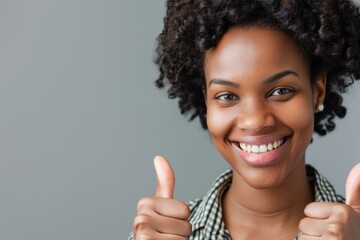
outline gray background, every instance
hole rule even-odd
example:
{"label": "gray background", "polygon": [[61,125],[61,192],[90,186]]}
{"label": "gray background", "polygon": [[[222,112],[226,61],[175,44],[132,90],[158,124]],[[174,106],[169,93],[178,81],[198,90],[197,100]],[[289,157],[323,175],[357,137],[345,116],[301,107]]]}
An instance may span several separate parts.
{"label": "gray background", "polygon": [[[127,239],[135,213],[136,202],[140,197],[154,194],[155,176],[152,164],[153,157],[157,154],[166,155],[172,164],[177,176],[176,197],[187,200],[204,195],[217,175],[228,167],[213,148],[207,133],[201,130],[198,121],[190,123],[179,114],[176,101],[167,100],[165,92],[155,89],[153,82],[158,72],[152,62],[155,38],[162,28],[162,19],[165,13],[164,0],[149,1],[89,0],[0,0],[0,219],[0,239],[6,240],[91,239]],[[344,193],[343,185],[349,170],[358,161],[360,108],[360,91],[358,83],[345,100],[349,106],[347,119],[338,122],[337,131],[322,139],[316,138],[308,153],[308,161],[318,167],[335,185],[339,192]]]}

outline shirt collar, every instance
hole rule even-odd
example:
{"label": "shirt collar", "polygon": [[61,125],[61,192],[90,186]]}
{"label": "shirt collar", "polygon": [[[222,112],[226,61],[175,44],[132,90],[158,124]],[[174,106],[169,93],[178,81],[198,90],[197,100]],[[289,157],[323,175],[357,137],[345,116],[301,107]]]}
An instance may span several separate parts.
{"label": "shirt collar", "polygon": [[316,202],[339,202],[344,203],[345,199],[341,196],[337,194],[334,188],[330,182],[324,177],[318,173],[318,172],[315,168],[310,165],[306,165],[306,168],[307,176],[310,182],[314,187],[315,199]]}
{"label": "shirt collar", "polygon": [[201,239],[213,239],[215,238],[210,236],[219,236],[228,235],[225,225],[222,219],[222,212],[221,201],[223,194],[227,191],[231,184],[232,180],[232,170],[227,170],[217,178],[211,189],[208,192],[202,200],[198,200],[198,206],[193,216],[189,217],[192,219],[191,224],[192,222],[193,232],[201,228],[206,228],[202,232],[206,235]]}
{"label": "shirt collar", "polygon": [[[189,203],[190,208],[197,208],[190,217],[192,226],[194,231],[204,228],[206,228],[202,231],[204,235],[202,239],[220,239],[219,236],[222,236],[223,239],[230,239],[229,234],[225,227],[222,216],[222,212],[221,201],[223,194],[227,191],[231,184],[232,180],[232,170],[229,169],[219,176],[211,188],[202,200],[195,200]],[[306,165],[307,176],[311,184],[313,185],[315,194],[315,201],[320,202],[344,202],[344,198],[336,194],[335,190],[328,180],[319,174],[316,169],[309,165]]]}

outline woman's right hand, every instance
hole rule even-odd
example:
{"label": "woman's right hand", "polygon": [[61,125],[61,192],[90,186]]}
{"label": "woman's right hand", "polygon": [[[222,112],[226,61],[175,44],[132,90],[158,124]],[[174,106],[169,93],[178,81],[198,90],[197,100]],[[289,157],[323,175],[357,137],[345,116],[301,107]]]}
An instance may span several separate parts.
{"label": "woman's right hand", "polygon": [[146,197],[139,200],[137,207],[137,215],[134,220],[133,227],[134,240],[147,239],[157,239],[155,240],[166,239],[178,240],[185,239],[192,234],[192,226],[187,220],[190,214],[190,210],[187,204],[179,200],[173,199],[175,183],[175,178],[173,170],[167,160],[162,157],[158,156],[154,158],[154,163],[157,176],[157,182],[156,193],[154,197]]}

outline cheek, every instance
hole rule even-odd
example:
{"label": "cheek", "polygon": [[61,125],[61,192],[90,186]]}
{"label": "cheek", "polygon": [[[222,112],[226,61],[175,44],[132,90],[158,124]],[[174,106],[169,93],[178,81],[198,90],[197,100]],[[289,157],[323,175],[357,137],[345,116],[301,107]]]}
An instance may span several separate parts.
{"label": "cheek", "polygon": [[314,114],[312,104],[309,97],[300,97],[292,102],[291,105],[287,106],[282,109],[282,118],[284,123],[293,130],[295,134],[299,134],[304,137],[311,138],[313,132],[314,120]]}
{"label": "cheek", "polygon": [[213,143],[215,147],[218,151],[223,157],[223,158],[227,160],[231,159],[231,153],[228,149],[227,141],[226,140],[231,131],[236,124],[236,115],[234,111],[231,112],[227,110],[209,107],[208,106],[207,113],[207,124],[210,135]]}
{"label": "cheek", "polygon": [[221,140],[225,138],[231,130],[233,126],[236,121],[236,115],[234,111],[224,110],[226,109],[220,109],[215,107],[209,106],[207,109],[207,125],[214,142],[218,139]]}

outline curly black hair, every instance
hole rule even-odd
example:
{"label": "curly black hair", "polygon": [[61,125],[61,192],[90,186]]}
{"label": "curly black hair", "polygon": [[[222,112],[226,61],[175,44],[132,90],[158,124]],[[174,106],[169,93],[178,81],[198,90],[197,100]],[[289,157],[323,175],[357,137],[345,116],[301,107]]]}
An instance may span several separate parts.
{"label": "curly black hair", "polygon": [[349,0],[208,0],[168,0],[163,32],[158,37],[155,62],[159,67],[160,74],[156,82],[157,87],[162,88],[169,82],[168,97],[172,99],[179,98],[179,107],[182,114],[191,113],[190,120],[199,117],[203,128],[207,130],[206,119],[206,106],[203,92],[205,80],[204,73],[204,57],[205,51],[217,45],[223,35],[231,28],[237,26],[261,26],[279,30],[291,36],[299,45],[309,64],[312,82],[318,74],[325,74],[327,79],[326,96],[324,102],[325,110],[315,114],[314,131],[322,136],[335,129],[334,117],[343,118],[346,114],[346,109],[342,104],[342,96],[353,83],[360,78],[360,12],[359,7]]}

